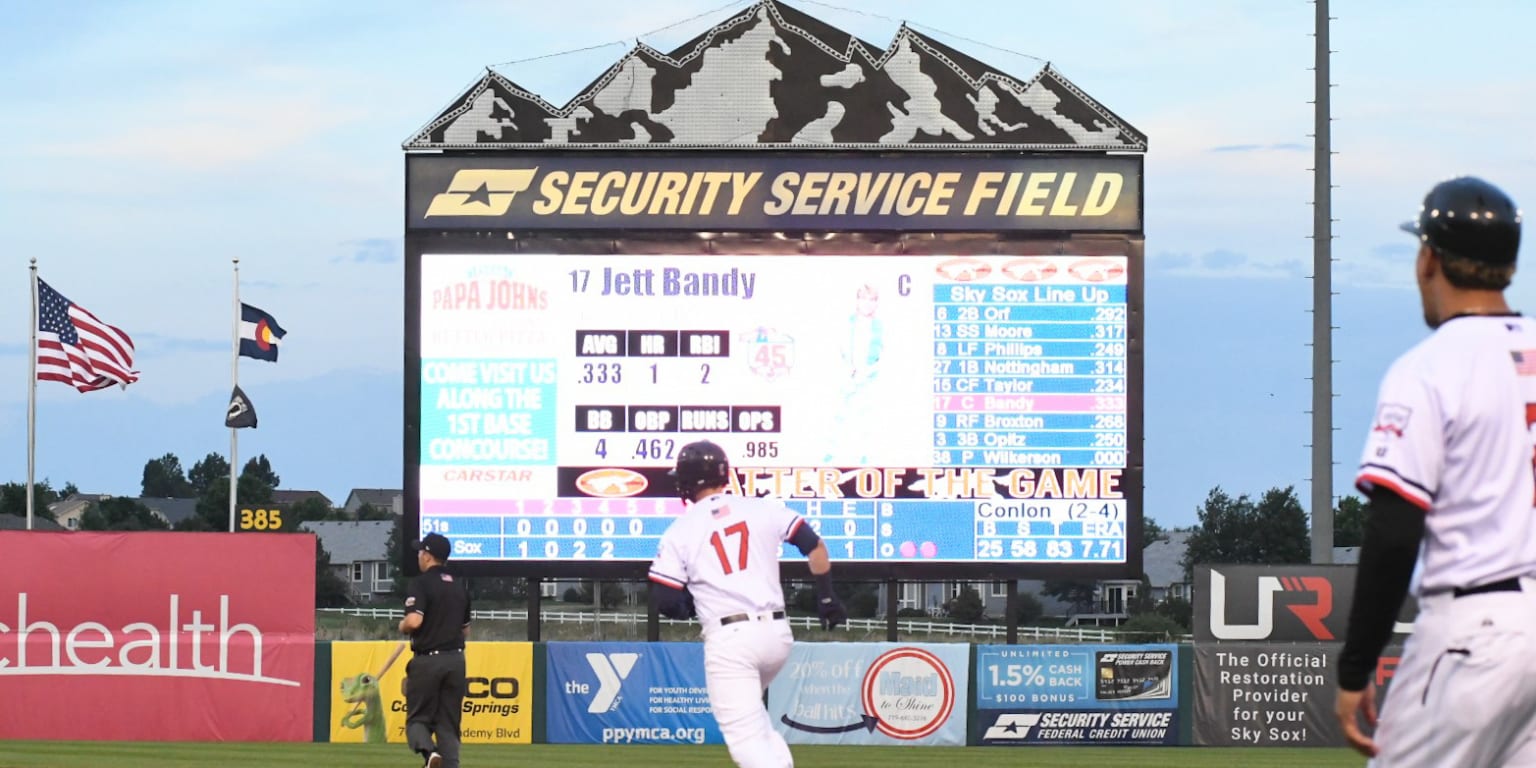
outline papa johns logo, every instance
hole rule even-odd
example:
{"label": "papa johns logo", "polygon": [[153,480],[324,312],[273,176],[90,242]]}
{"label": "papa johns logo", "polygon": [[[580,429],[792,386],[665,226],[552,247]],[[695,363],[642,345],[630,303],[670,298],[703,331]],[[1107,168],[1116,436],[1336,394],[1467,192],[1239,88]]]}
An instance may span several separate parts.
{"label": "papa johns logo", "polygon": [[863,679],[861,696],[864,712],[878,719],[876,727],[887,736],[902,740],[917,740],[932,734],[948,720],[955,703],[956,693],[954,681],[946,665],[935,655],[917,648],[899,648],[882,654],[871,663]]}

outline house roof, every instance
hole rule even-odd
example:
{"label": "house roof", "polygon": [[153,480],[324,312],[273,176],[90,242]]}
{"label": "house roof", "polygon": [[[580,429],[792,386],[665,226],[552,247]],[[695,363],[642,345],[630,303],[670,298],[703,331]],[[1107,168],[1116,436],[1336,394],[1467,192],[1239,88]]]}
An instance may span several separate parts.
{"label": "house roof", "polygon": [[277,504],[291,504],[312,498],[318,498],[323,501],[329,506],[334,506],[333,502],[322,492],[315,490],[284,490],[272,490],[272,503]]}
{"label": "house roof", "polygon": [[196,515],[198,499],[174,498],[139,497],[135,500],[160,516],[173,526]]}
{"label": "house roof", "polygon": [[1342,565],[1344,564],[1357,565],[1359,562],[1360,547],[1339,547],[1337,546],[1332,548],[1332,563]]}
{"label": "house roof", "polygon": [[[27,530],[26,519],[25,515],[0,514],[0,530]],[[68,529],[54,521],[34,514],[33,530],[44,531],[67,531]]]}
{"label": "house roof", "polygon": [[1166,587],[1173,584],[1186,582],[1185,572],[1181,561],[1185,554],[1190,533],[1186,531],[1172,530],[1166,532],[1167,539],[1157,541],[1143,550],[1143,569],[1152,587]]}
{"label": "house roof", "polygon": [[76,493],[58,501],[48,504],[47,508],[51,511],[71,505],[80,506],[90,503],[112,498],[112,494]]}
{"label": "house roof", "polygon": [[399,489],[373,488],[353,488],[348,497],[348,506],[355,499],[358,505],[365,504],[381,508],[391,508],[394,502],[395,497],[403,495],[403,491]]}
{"label": "house roof", "polygon": [[389,560],[391,555],[388,551],[388,538],[395,523],[391,521],[307,521],[300,524],[299,528],[316,534],[321,544],[329,554],[333,565],[341,565],[359,562]]}

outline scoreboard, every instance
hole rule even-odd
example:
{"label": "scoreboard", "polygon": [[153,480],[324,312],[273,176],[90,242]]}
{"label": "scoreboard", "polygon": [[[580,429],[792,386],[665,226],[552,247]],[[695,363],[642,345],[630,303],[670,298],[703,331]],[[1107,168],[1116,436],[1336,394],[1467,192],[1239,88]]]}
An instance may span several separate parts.
{"label": "scoreboard", "polygon": [[[732,492],[776,497],[808,519],[839,563],[998,566],[1017,564],[1124,564],[1140,513],[1130,508],[1140,454],[1130,439],[1139,414],[1131,384],[1134,336],[1127,255],[799,255],[491,253],[427,251],[420,255],[418,438],[419,531],[449,535],[458,561],[494,563],[645,563],[655,556],[660,537],[683,507],[666,475],[682,445],[704,438],[724,446],[733,464]],[[786,544],[785,560],[803,557]]]}

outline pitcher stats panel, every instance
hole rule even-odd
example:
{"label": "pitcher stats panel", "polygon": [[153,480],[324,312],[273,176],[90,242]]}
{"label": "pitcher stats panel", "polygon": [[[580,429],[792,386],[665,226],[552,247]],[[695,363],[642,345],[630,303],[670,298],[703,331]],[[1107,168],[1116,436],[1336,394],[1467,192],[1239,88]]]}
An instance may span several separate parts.
{"label": "pitcher stats panel", "polygon": [[1123,256],[798,256],[427,254],[422,257],[419,481],[421,530],[449,533],[462,560],[648,560],[680,504],[666,476],[681,445],[706,437],[725,447],[735,467],[735,492],[775,495],[806,516],[842,560],[873,562],[1125,562],[1127,512],[1122,476],[1128,465],[1128,345],[1127,262]]}

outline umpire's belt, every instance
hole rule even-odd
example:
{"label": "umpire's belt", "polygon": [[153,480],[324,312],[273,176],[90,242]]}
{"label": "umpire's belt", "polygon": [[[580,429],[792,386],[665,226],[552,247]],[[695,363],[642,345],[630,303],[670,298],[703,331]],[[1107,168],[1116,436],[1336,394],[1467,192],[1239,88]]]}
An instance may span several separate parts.
{"label": "umpire's belt", "polygon": [[781,610],[770,613],[754,614],[748,614],[744,613],[731,615],[723,617],[719,620],[720,625],[724,626],[739,622],[755,620],[780,620],[786,617],[786,612]]}
{"label": "umpire's belt", "polygon": [[1522,589],[1519,578],[1510,578],[1504,580],[1467,588],[1457,588],[1453,590],[1454,597],[1459,598],[1479,594],[1495,592],[1520,592]]}

